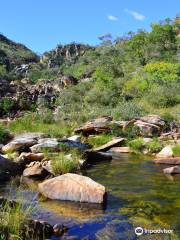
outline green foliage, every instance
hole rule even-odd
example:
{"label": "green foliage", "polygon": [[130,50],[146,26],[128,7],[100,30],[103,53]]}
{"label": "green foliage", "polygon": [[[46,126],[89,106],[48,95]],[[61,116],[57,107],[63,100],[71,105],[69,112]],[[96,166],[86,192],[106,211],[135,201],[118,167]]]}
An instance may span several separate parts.
{"label": "green foliage", "polygon": [[33,210],[31,206],[25,208],[22,202],[19,202],[13,206],[10,205],[13,205],[7,202],[0,207],[0,231],[1,235],[0,236],[4,237],[4,239],[10,239],[12,236],[12,239],[16,240],[21,239],[20,236],[20,230],[22,226],[22,224],[26,224]]}
{"label": "green foliage", "polygon": [[15,106],[15,102],[13,102],[13,101],[10,97],[7,97],[0,99],[0,110],[1,114],[6,114]]}
{"label": "green foliage", "polygon": [[123,89],[123,94],[127,99],[127,97],[134,98],[143,98],[154,106],[157,107],[166,107],[173,106],[180,103],[180,84],[178,84],[179,80],[180,80],[179,76],[180,72],[180,64],[178,63],[154,62],[156,63],[150,63],[146,65],[143,69],[136,74],[136,76],[126,82]]}
{"label": "green foliage", "polygon": [[16,133],[29,132],[42,132],[47,134],[53,137],[62,137],[71,133],[74,126],[66,123],[62,121],[51,123],[44,123],[42,118],[41,115],[34,113],[28,113],[30,114],[26,114],[24,117],[17,119],[17,120],[10,123],[9,128],[12,132]]}
{"label": "green foliage", "polygon": [[175,157],[180,157],[180,144],[177,144],[172,148],[173,154]]}
{"label": "green foliage", "polygon": [[88,137],[87,142],[87,143],[93,147],[94,148],[95,148],[107,143],[108,141],[112,140],[112,137],[114,137],[110,134],[100,134],[102,135],[92,136]]}
{"label": "green foliage", "polygon": [[77,171],[79,167],[79,163],[80,157],[81,155],[75,151],[70,151],[71,155],[70,157],[66,155],[66,154],[62,152],[63,153],[58,153],[57,155],[52,158],[52,170],[55,175],[59,175],[72,172],[76,172]]}
{"label": "green foliage", "polygon": [[6,78],[7,76],[6,66],[4,65],[0,65],[0,78]]}
{"label": "green foliage", "polygon": [[9,137],[9,132],[4,126],[0,124],[0,144],[6,142],[6,141]]}
{"label": "green foliage", "polygon": [[146,111],[141,107],[138,106],[135,102],[131,101],[122,101],[124,102],[120,102],[117,106],[115,110],[116,114],[120,119],[125,120],[131,120],[131,119],[145,115]]}
{"label": "green foliage", "polygon": [[129,40],[127,44],[129,48],[129,52],[130,50],[139,60],[141,64],[141,65],[145,65],[147,61],[148,54],[147,49],[148,51],[148,33],[142,30],[141,30],[136,34]]}
{"label": "green foliage", "polygon": [[146,144],[146,147],[150,153],[156,153],[162,150],[163,146],[163,143],[161,142],[156,138],[153,139],[153,140]]}
{"label": "green foliage", "polygon": [[161,84],[169,82],[176,82],[179,80],[180,80],[179,76],[180,74],[180,63],[176,63],[160,62],[156,62],[154,63],[150,63],[145,66],[143,70],[144,72],[149,74],[149,78],[148,82],[152,84],[153,83]]}
{"label": "green foliage", "polygon": [[133,152],[137,153],[142,152],[143,148],[144,150],[145,144],[145,143],[142,138],[138,138],[133,140],[132,140],[128,142],[128,146],[130,147]]}

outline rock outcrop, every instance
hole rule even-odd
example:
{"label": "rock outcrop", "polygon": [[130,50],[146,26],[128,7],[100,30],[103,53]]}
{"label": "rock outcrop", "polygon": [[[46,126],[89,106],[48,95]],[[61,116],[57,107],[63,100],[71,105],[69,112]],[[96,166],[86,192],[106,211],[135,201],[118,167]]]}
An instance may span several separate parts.
{"label": "rock outcrop", "polygon": [[75,129],[75,133],[82,133],[84,135],[88,135],[96,133],[101,133],[110,131],[110,126],[112,119],[112,118],[108,116],[103,116],[105,117],[102,117],[95,119],[91,121],[89,121],[82,126],[82,127]]}

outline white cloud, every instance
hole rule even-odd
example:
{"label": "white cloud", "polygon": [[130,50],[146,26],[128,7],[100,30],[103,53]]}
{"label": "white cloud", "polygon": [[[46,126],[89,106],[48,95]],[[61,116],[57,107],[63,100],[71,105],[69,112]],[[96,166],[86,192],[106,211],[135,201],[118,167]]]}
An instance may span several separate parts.
{"label": "white cloud", "polygon": [[145,19],[145,16],[135,11],[130,11],[132,10],[125,9],[124,11],[132,16],[137,20],[142,21]]}
{"label": "white cloud", "polygon": [[108,15],[107,18],[111,21],[118,21],[118,17],[112,15]]}

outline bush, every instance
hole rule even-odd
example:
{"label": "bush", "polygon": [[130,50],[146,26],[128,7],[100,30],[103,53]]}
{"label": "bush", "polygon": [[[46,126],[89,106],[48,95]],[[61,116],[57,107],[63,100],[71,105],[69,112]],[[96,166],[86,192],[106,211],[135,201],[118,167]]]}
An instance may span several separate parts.
{"label": "bush", "polygon": [[172,148],[173,154],[175,157],[180,157],[180,144],[177,144]]}
{"label": "bush", "polygon": [[158,141],[157,137],[156,139],[155,137],[151,142],[147,143],[146,146],[148,149],[150,153],[156,153],[162,150],[163,146],[162,142]]}
{"label": "bush", "polygon": [[12,239],[16,240],[21,239],[20,236],[20,232],[22,225],[22,224],[26,224],[33,210],[31,206],[27,207],[24,207],[23,203],[19,202],[18,203],[13,205],[11,204],[7,201],[7,203],[3,204],[0,208],[0,238],[1,236],[3,240]]}
{"label": "bush", "polygon": [[[55,123],[50,123],[44,122],[44,118],[39,114],[35,113],[29,113],[20,118],[15,121],[12,121],[9,126],[9,128],[12,132],[16,133],[29,132],[42,132],[47,134],[53,137],[62,137],[70,134],[71,133],[74,126],[66,123],[62,121],[59,121]],[[50,120],[52,119],[48,119],[48,122]]]}
{"label": "bush", "polygon": [[149,94],[147,95],[147,99],[149,103],[156,107],[166,107],[173,106],[179,103],[180,103],[180,86],[174,83],[175,84],[160,85],[156,85],[152,86],[150,90],[149,89]]}
{"label": "bush", "polygon": [[89,137],[87,143],[93,147],[95,148],[107,143],[108,141],[112,140],[112,137],[114,137],[110,134],[102,134],[100,135]]}
{"label": "bush", "polygon": [[139,138],[135,139],[131,141],[129,141],[128,145],[131,149],[133,152],[137,153],[142,152],[143,148],[144,150],[145,144],[145,143],[142,138]]}
{"label": "bush", "polygon": [[10,135],[8,130],[7,129],[6,130],[4,126],[0,124],[0,144],[3,143],[4,143],[9,139]]}
{"label": "bush", "polygon": [[0,100],[0,110],[1,114],[7,114],[11,109],[12,111],[13,107],[16,107],[15,104],[16,106],[15,102],[10,98],[7,97],[3,98]]}
{"label": "bush", "polygon": [[72,152],[72,156],[70,158],[65,155],[64,153],[60,153],[52,159],[52,170],[55,175],[59,175],[72,172],[76,172],[79,167],[79,164],[80,156],[77,155],[77,153]]}
{"label": "bush", "polygon": [[135,102],[131,101],[124,101],[119,103],[115,110],[116,111],[116,115],[117,113],[121,119],[126,120],[131,120],[131,119],[145,115],[146,111],[141,107],[138,106]]}

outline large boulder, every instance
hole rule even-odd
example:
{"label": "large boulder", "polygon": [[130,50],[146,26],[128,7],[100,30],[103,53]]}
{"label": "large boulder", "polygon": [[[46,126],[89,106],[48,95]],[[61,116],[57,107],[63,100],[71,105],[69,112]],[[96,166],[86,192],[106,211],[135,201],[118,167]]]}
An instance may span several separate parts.
{"label": "large boulder", "polygon": [[106,151],[110,149],[111,147],[120,146],[121,144],[125,139],[123,138],[113,138],[112,140],[105,144],[101,146],[94,149],[96,151]]}
{"label": "large boulder", "polygon": [[172,146],[169,145],[165,147],[157,154],[156,155],[157,158],[166,158],[173,157],[173,155]]}
{"label": "large boulder", "polygon": [[134,122],[134,125],[138,127],[142,136],[146,137],[150,137],[154,135],[160,135],[163,130],[164,129],[166,124],[165,122],[160,116],[156,115],[149,115],[142,117],[138,119],[138,120]]}
{"label": "large boulder", "polygon": [[17,175],[19,171],[18,164],[6,158],[4,158],[1,154],[0,157],[0,182],[8,180],[12,177],[16,176]]}
{"label": "large boulder", "polygon": [[134,122],[134,125],[139,128],[139,129],[141,136],[148,137],[152,137],[154,135],[159,135],[161,131],[161,128],[158,126],[154,124],[148,123],[140,120],[136,120],[138,121]]}
{"label": "large boulder", "polygon": [[148,116],[141,117],[140,120],[150,124],[153,124],[158,126],[162,128],[164,127],[166,123],[165,122],[160,116],[156,115],[146,115]]}
{"label": "large boulder", "polygon": [[75,129],[75,133],[82,133],[83,135],[87,135],[91,134],[98,133],[108,132],[110,130],[110,126],[112,119],[112,118],[108,116],[105,116],[98,118],[91,121],[86,122],[82,127]]}
{"label": "large boulder", "polygon": [[5,153],[13,152],[18,151],[22,151],[27,149],[37,143],[40,138],[44,136],[44,134],[42,133],[26,133],[18,135],[14,138],[14,139],[4,146],[2,148],[2,152]]}
{"label": "large boulder", "polygon": [[47,150],[53,152],[59,151],[59,143],[57,139],[55,138],[42,138],[44,139],[40,139],[37,144],[36,144],[31,147],[30,148],[33,153],[37,153],[42,152],[45,150]]}
{"label": "large boulder", "polygon": [[105,187],[98,183],[97,183],[88,177],[83,176],[75,174],[68,173],[63,175],[47,180],[43,182],[38,185],[39,191],[40,193],[46,197],[51,199],[62,200],[66,200],[80,202],[99,203],[103,203],[105,199]]}

